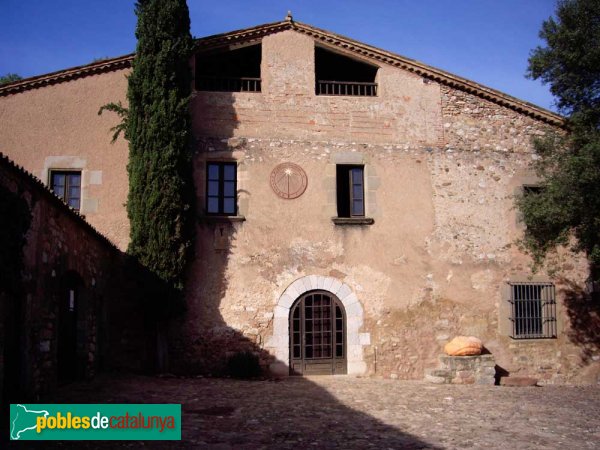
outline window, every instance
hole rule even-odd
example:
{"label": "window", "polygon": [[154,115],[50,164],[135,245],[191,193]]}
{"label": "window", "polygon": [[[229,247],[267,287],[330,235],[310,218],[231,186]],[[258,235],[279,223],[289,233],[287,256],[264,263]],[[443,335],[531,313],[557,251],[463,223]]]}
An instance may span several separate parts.
{"label": "window", "polygon": [[223,215],[237,215],[237,164],[234,162],[208,162],[207,167],[206,211],[208,214]]}
{"label": "window", "polygon": [[377,86],[376,79],[378,67],[317,46],[315,48],[315,76],[316,82],[315,91],[316,95],[357,96],[377,96]]}
{"label": "window", "polygon": [[509,302],[511,304],[512,338],[517,339],[548,338],[554,338],[557,336],[556,315],[555,286],[551,283],[523,283],[515,282],[509,284],[510,291]]}
{"label": "window", "polygon": [[[517,192],[517,196],[521,196],[524,198],[540,195],[543,191],[543,189],[541,186],[533,184],[523,184]],[[516,215],[516,220],[517,226],[521,228],[524,232],[527,228],[522,211],[518,208]]]}
{"label": "window", "polygon": [[541,186],[537,185],[523,185],[523,195],[526,196],[532,195],[536,195],[541,193],[543,189]]}
{"label": "window", "polygon": [[337,193],[337,203],[338,217],[365,217],[364,192],[364,167],[355,165],[336,165],[336,171]]}
{"label": "window", "polygon": [[80,210],[81,192],[81,171],[66,171],[52,170],[50,173],[50,189],[67,204],[75,210]]}
{"label": "window", "polygon": [[212,53],[200,53],[196,55],[195,86],[198,91],[245,92],[261,92],[261,72],[260,68],[262,51],[260,44],[235,49],[219,50]]}

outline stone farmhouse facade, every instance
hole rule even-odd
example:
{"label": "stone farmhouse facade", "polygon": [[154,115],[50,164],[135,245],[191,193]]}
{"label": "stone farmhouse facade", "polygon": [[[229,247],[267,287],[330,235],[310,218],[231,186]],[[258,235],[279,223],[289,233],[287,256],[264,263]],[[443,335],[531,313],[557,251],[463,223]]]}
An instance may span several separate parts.
{"label": "stone farmhouse facade", "polygon": [[[524,230],[514,206],[514,195],[537,184],[529,164],[535,159],[531,138],[562,131],[563,119],[556,114],[471,81],[415,61],[288,18],[284,21],[199,39],[192,65],[195,80],[192,101],[194,169],[197,194],[196,258],[190,268],[186,290],[187,312],[170,326],[170,355],[173,371],[216,372],[229,355],[246,348],[259,354],[263,364],[276,373],[342,373],[408,379],[422,379],[425,370],[434,366],[444,344],[458,334],[480,337],[500,368],[516,375],[534,376],[546,383],[584,383],[599,375],[600,351],[574,326],[572,298],[584,287],[588,265],[583,257],[561,251],[556,272],[531,273],[530,260],[516,245]],[[56,190],[120,249],[127,249],[129,227],[124,205],[127,194],[127,141],[109,143],[116,116],[97,112],[104,103],[124,100],[133,54],[16,82],[0,88],[0,150]],[[81,175],[79,187],[68,176]]]}

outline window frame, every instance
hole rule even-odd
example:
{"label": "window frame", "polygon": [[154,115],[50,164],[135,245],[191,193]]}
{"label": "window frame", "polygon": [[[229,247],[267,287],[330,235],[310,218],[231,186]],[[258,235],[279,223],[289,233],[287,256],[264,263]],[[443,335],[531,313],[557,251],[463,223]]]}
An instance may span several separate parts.
{"label": "window frame", "polygon": [[[344,218],[357,219],[366,217],[365,186],[365,166],[362,164],[336,164],[336,196],[337,218]],[[362,212],[357,214],[354,201],[360,201],[362,206]],[[355,183],[355,170],[360,168],[360,183]],[[360,186],[361,194],[360,198],[356,198],[354,190],[354,186]],[[347,178],[346,186],[344,187],[345,180],[339,180],[340,174]],[[343,201],[348,203],[342,208],[340,206]],[[339,192],[340,187],[346,190],[344,193]],[[344,214],[339,214],[343,208]],[[345,214],[346,208],[349,214]]]}
{"label": "window frame", "polygon": [[[237,216],[238,212],[237,191],[238,187],[237,166],[237,161],[206,161],[205,204],[205,213],[209,216]],[[225,180],[225,166],[229,166],[234,168],[234,176],[233,180]],[[225,182],[233,182],[233,196],[225,195]],[[217,211],[212,213],[209,209],[209,203],[211,198],[217,198]],[[225,212],[225,199],[233,199],[233,212]],[[218,179],[211,179],[210,174],[210,166],[218,166]],[[216,181],[218,184],[218,191],[217,195],[210,195],[210,183]]]}
{"label": "window frame", "polygon": [[558,334],[556,292],[555,283],[543,281],[538,282],[526,281],[522,282],[512,281],[507,283],[508,287],[509,319],[511,323],[511,328],[509,335],[512,339],[519,340],[544,339],[556,339]]}
{"label": "window frame", "polygon": [[[80,169],[57,169],[53,168],[49,170],[48,181],[49,179],[48,188],[67,205],[76,211],[81,211],[83,184],[83,171]],[[65,178],[62,196],[55,188],[54,177],[62,174]],[[70,187],[79,187],[79,196],[77,197],[78,203],[77,207],[71,205],[69,201],[74,200],[69,193]],[[79,175],[79,186],[74,186],[70,184],[70,175]]]}

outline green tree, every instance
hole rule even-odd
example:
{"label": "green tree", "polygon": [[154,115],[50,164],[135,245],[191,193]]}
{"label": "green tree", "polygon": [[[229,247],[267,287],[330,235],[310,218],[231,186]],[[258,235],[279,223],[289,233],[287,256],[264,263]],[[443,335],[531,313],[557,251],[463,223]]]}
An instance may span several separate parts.
{"label": "green tree", "polygon": [[529,59],[528,76],[549,84],[560,111],[568,116],[566,124],[569,132],[565,135],[552,135],[534,142],[536,150],[541,157],[534,165],[542,181],[542,190],[523,196],[517,201],[527,227],[523,242],[534,258],[535,263],[539,264],[560,245],[567,245],[574,240],[574,251],[584,251],[590,262],[592,275],[595,279],[599,279],[600,257],[600,2],[596,0],[564,0],[557,3],[556,18],[550,18],[544,22],[539,35],[547,45],[533,50]]}
{"label": "green tree", "polygon": [[175,288],[182,289],[184,272],[191,249],[194,228],[192,220],[194,192],[192,175],[190,137],[191,122],[188,107],[191,90],[191,74],[189,63],[193,42],[190,32],[189,12],[185,0],[141,0],[136,3],[137,24],[136,35],[138,41],[132,71],[128,81],[128,111],[121,116],[124,120],[125,135],[129,142],[129,160],[128,164],[129,186],[127,210],[131,225],[129,252],[138,258],[141,263]]}
{"label": "green tree", "polygon": [[23,78],[19,75],[14,73],[8,73],[8,74],[0,76],[0,86],[6,84],[16,81],[20,80]]}

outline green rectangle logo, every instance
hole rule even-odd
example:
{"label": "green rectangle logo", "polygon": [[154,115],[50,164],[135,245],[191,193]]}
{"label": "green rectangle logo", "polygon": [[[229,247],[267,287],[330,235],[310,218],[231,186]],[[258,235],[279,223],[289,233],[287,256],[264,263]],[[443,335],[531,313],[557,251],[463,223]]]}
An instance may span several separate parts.
{"label": "green rectangle logo", "polygon": [[176,404],[10,404],[10,440],[181,440],[181,404]]}

